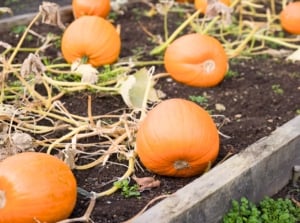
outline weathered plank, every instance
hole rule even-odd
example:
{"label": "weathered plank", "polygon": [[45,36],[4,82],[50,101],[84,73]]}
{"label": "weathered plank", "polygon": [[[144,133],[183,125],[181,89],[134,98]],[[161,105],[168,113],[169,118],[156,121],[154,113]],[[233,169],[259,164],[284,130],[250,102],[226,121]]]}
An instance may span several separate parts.
{"label": "weathered plank", "polygon": [[261,200],[266,196],[271,196],[275,194],[287,184],[292,176],[293,165],[300,165],[300,115],[277,129],[271,135],[260,140],[250,146],[240,153],[232,157],[223,163],[217,166],[191,183],[179,190],[171,196],[162,201],[151,208],[142,215],[134,219],[132,223],[151,223],[155,222],[164,223],[215,223],[220,222],[222,217],[230,208],[232,199],[240,199],[243,195],[253,202],[257,202]]}

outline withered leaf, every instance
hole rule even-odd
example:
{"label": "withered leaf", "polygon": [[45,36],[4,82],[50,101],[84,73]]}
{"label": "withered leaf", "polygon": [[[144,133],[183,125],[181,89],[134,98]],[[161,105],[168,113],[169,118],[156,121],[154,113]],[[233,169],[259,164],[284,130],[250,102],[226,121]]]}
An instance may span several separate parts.
{"label": "withered leaf", "polygon": [[232,23],[231,15],[233,11],[232,8],[229,7],[223,3],[219,0],[208,0],[208,2],[205,14],[208,19],[211,19],[221,14],[222,18],[222,20],[226,26]]}
{"label": "withered leaf", "polygon": [[[152,69],[147,70],[146,68],[140,68],[142,69],[136,71],[134,74],[130,75],[127,76],[125,80],[122,81],[119,94],[120,93],[124,101],[128,107],[136,109],[143,109],[143,106],[144,100],[155,102],[160,100],[159,97],[157,90],[154,87],[155,82],[151,76]],[[149,87],[149,91],[147,91],[147,87]]]}
{"label": "withered leaf", "polygon": [[28,55],[28,56],[24,61],[21,67],[21,72],[20,72],[22,77],[26,77],[30,74],[34,74],[36,77],[35,76],[35,81],[38,83],[40,83],[42,78],[42,74],[44,73],[46,69],[44,65],[41,61],[38,55],[32,54],[32,53]]}
{"label": "withered leaf", "polygon": [[5,7],[0,7],[0,15],[6,13],[7,13],[11,15],[13,15],[13,10],[12,12],[11,8]]}
{"label": "withered leaf", "polygon": [[81,64],[80,61],[75,61],[71,66],[71,71],[80,73],[82,75],[81,78],[81,82],[84,83],[93,84],[97,83],[98,79],[98,75],[99,73],[97,69],[95,68],[90,64]]}
{"label": "withered leaf", "polygon": [[153,188],[161,186],[160,185],[160,181],[155,179],[154,177],[142,177],[140,178],[134,175],[133,174],[132,178],[139,186],[139,191],[149,190]]}
{"label": "withered leaf", "polygon": [[60,10],[59,10],[60,8],[58,4],[50,2],[43,2],[41,6],[40,4],[39,11],[41,12],[42,16],[42,22],[46,24],[57,26],[62,29],[65,29],[65,27],[61,20]]}
{"label": "withered leaf", "polygon": [[29,134],[20,132],[14,132],[11,137],[13,146],[17,147],[15,148],[21,151],[24,151],[31,148],[32,146],[33,141],[31,136]]}

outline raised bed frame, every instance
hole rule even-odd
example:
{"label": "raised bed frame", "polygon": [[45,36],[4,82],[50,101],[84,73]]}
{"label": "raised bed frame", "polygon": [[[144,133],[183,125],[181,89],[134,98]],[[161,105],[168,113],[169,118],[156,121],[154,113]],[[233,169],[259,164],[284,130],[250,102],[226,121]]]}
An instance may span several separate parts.
{"label": "raised bed frame", "polygon": [[267,137],[263,138],[209,171],[148,210],[142,215],[133,220],[132,223],[151,223],[155,222],[164,223],[217,223],[221,221],[222,217],[230,208],[232,199],[239,199],[244,196],[255,203],[261,200],[266,196],[271,196],[277,193],[291,180],[293,173],[293,167],[300,164],[300,116],[297,116],[273,132]]}
{"label": "raised bed frame", "polygon": [[[271,196],[275,194],[285,186],[291,180],[293,173],[293,167],[300,164],[300,116],[297,116],[273,132],[269,136],[257,141],[241,152],[222,163],[165,199],[154,206],[141,215],[133,219],[132,223],[151,223],[155,222],[160,223],[217,223],[221,221],[223,215],[229,210],[232,199],[239,199],[244,196],[253,202],[257,202],[261,200],[266,196]],[[8,31],[14,26],[19,25],[28,24],[36,14],[32,13],[3,19],[0,22],[1,31]],[[71,6],[66,6],[61,8],[62,21],[69,21],[72,16]]]}

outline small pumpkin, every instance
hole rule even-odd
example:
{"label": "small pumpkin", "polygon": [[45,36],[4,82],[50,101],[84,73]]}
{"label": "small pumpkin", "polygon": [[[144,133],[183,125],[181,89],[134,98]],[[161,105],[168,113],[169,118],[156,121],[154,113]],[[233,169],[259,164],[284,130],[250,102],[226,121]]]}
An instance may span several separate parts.
{"label": "small pumpkin", "polygon": [[[198,10],[199,10],[204,13],[206,12],[206,9],[208,4],[208,0],[195,0],[194,3],[195,8]],[[218,0],[221,2],[228,6],[229,6],[231,2],[230,1],[232,0]]]}
{"label": "small pumpkin", "polygon": [[67,62],[72,63],[80,59],[84,59],[90,64],[96,67],[99,66],[114,63],[118,58],[120,53],[121,45],[120,35],[112,24],[108,21],[103,18],[96,16],[82,16],[72,22],[66,29],[63,34],[61,44],[61,48],[63,56]]}
{"label": "small pumpkin", "polygon": [[202,108],[193,102],[183,99],[176,98],[163,101],[151,110],[146,117],[141,123],[138,129],[136,137],[136,145],[137,153],[143,165],[148,169],[156,174],[175,177],[188,177],[200,174],[216,159],[219,151],[219,136],[217,128],[211,116]]}
{"label": "small pumpkin", "polygon": [[77,191],[76,179],[68,166],[64,162],[53,156],[44,153],[32,152],[24,152],[9,157],[0,162],[0,223],[31,223],[42,222],[53,223],[68,218],[72,211],[76,203]]}
{"label": "small pumpkin", "polygon": [[173,78],[179,82],[192,86],[201,87],[211,87],[220,83],[225,77],[228,67],[228,59],[225,51],[221,43],[214,37],[197,33],[187,34],[180,37],[170,44],[167,48],[164,55],[164,65],[166,70],[171,76]]}
{"label": "small pumpkin", "polygon": [[299,1],[297,2],[290,2],[280,13],[280,22],[283,29],[291,34],[300,34],[300,3]]}
{"label": "small pumpkin", "polygon": [[108,16],[109,13],[111,8],[110,4],[110,0],[72,0],[72,8],[73,14],[75,18],[78,18],[85,15],[92,15],[99,16],[104,18]]}

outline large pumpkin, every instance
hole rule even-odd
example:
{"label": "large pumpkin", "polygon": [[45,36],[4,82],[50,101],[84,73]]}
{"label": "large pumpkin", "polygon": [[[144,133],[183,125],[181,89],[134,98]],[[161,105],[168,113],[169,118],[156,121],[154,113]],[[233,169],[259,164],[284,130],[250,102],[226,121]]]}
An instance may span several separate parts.
{"label": "large pumpkin", "polygon": [[118,58],[120,53],[121,45],[120,35],[112,24],[108,21],[103,18],[96,16],[82,16],[71,23],[66,29],[62,37],[61,46],[62,52],[65,59],[70,63],[72,63],[77,60],[85,58],[89,64],[97,67],[102,65],[114,63]]}
{"label": "large pumpkin", "polygon": [[77,187],[75,178],[69,168],[64,162],[53,156],[44,153],[30,152],[24,152],[7,158],[0,163],[0,223],[31,223],[42,222],[53,223],[68,218],[72,211],[76,203]]}
{"label": "large pumpkin", "polygon": [[188,177],[200,174],[211,164],[213,163],[217,156],[219,151],[219,138],[218,131],[214,122],[210,115],[202,108],[193,102],[183,99],[174,98],[166,100],[162,102],[149,112],[139,127],[136,138],[136,143],[137,153],[143,165],[151,171],[157,174],[176,177]]}
{"label": "large pumpkin", "polygon": [[72,3],[72,8],[75,19],[85,15],[92,15],[99,16],[105,18],[109,13],[111,8],[110,4],[110,0],[73,0]]}
{"label": "large pumpkin", "polygon": [[191,86],[202,87],[211,87],[220,83],[225,76],[228,68],[228,59],[225,50],[219,41],[212,36],[204,35],[197,33],[187,34],[180,37],[170,44],[166,50],[164,56],[164,64],[167,71],[175,80]]}
{"label": "large pumpkin", "polygon": [[[195,8],[198,10],[199,10],[203,13],[207,12],[206,11],[207,6],[208,4],[208,0],[195,0],[194,3]],[[232,0],[219,0],[219,1],[228,6],[230,5],[231,1]]]}
{"label": "large pumpkin", "polygon": [[288,32],[292,34],[300,34],[300,3],[299,1],[297,2],[290,2],[280,13],[280,22],[283,29]]}

